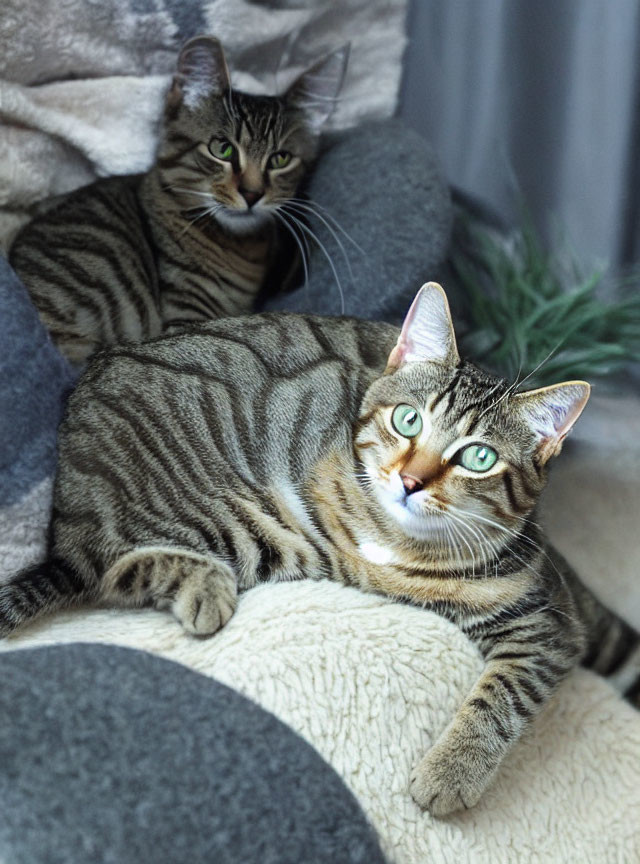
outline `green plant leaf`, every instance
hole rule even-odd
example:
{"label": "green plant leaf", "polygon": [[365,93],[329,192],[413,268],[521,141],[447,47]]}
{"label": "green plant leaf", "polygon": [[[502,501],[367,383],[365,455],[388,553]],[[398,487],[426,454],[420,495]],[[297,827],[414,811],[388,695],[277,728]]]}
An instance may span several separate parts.
{"label": "green plant leaf", "polygon": [[522,379],[528,376],[527,387],[541,386],[572,378],[592,379],[620,373],[629,363],[640,361],[640,272],[633,273],[613,286],[614,299],[605,302],[600,296],[607,269],[599,265],[587,272],[573,256],[560,262],[560,255],[545,252],[529,218],[525,214],[521,229],[507,238],[470,221],[463,226],[465,234],[464,252],[459,253],[452,262],[465,297],[469,329],[461,341],[462,351],[481,365],[505,377]]}

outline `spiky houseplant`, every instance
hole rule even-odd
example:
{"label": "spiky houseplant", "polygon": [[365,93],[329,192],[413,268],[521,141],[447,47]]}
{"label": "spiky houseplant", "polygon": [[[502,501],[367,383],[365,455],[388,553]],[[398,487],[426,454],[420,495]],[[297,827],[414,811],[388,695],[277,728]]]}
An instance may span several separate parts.
{"label": "spiky houseplant", "polygon": [[522,228],[507,236],[472,220],[465,220],[460,227],[465,239],[452,263],[459,283],[468,326],[463,342],[465,353],[485,367],[512,380],[527,378],[527,388],[575,378],[590,380],[612,375],[640,360],[640,279],[636,277],[609,287],[608,293],[615,299],[604,299],[602,288],[606,270],[597,267],[587,274],[572,260],[561,263],[559,255],[545,251],[530,221],[525,219]]}

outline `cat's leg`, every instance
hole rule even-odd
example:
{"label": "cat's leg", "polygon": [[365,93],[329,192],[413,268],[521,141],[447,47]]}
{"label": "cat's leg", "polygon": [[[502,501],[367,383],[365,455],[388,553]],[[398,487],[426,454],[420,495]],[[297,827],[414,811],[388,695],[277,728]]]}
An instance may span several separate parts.
{"label": "cat's leg", "polygon": [[491,646],[486,652],[487,668],[448,726],[425,757],[418,763],[411,776],[411,793],[416,803],[436,816],[444,816],[454,811],[475,805],[494,777],[505,755],[518,740],[528,723],[540,710],[567,673],[578,664],[584,645],[579,631],[568,625],[564,633],[549,616],[541,612],[536,615],[527,616],[502,627],[503,635],[494,635]]}
{"label": "cat's leg", "polygon": [[170,609],[187,631],[199,635],[211,635],[227,623],[235,610],[237,599],[237,580],[233,569],[222,559],[214,555],[203,555],[186,550],[160,547],[143,547],[132,550],[118,560],[106,573],[103,582],[103,596],[110,600],[128,605],[142,605],[149,602],[159,609]]}

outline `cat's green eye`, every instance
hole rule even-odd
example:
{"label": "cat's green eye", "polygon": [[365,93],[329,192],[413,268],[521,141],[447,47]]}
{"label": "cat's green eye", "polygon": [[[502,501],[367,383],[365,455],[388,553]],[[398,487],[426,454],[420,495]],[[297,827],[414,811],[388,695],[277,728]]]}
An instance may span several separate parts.
{"label": "cat's green eye", "polygon": [[231,161],[236,153],[236,149],[232,143],[225,139],[213,139],[209,144],[209,149],[212,155],[217,158],[224,161]]}
{"label": "cat's green eye", "polygon": [[269,168],[274,169],[281,169],[289,165],[292,159],[292,154],[285,151],[279,151],[272,154],[269,159]]}
{"label": "cat's green eye", "polygon": [[420,414],[414,407],[407,404],[399,404],[394,410],[392,414],[392,425],[397,432],[404,437],[411,438],[417,436],[422,429],[422,419]]}
{"label": "cat's green eye", "polygon": [[471,471],[482,473],[491,469],[496,463],[498,459],[498,453],[492,448],[482,444],[471,444],[461,450],[459,457],[460,464],[465,468]]}

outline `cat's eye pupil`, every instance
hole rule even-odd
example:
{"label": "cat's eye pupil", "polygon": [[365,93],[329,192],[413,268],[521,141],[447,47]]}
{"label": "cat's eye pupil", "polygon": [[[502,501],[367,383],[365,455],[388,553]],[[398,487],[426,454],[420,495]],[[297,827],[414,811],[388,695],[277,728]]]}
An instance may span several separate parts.
{"label": "cat's eye pupil", "polygon": [[422,419],[420,413],[410,405],[400,404],[394,410],[392,414],[392,423],[394,430],[404,437],[408,438],[417,436],[420,432],[422,428]]}

